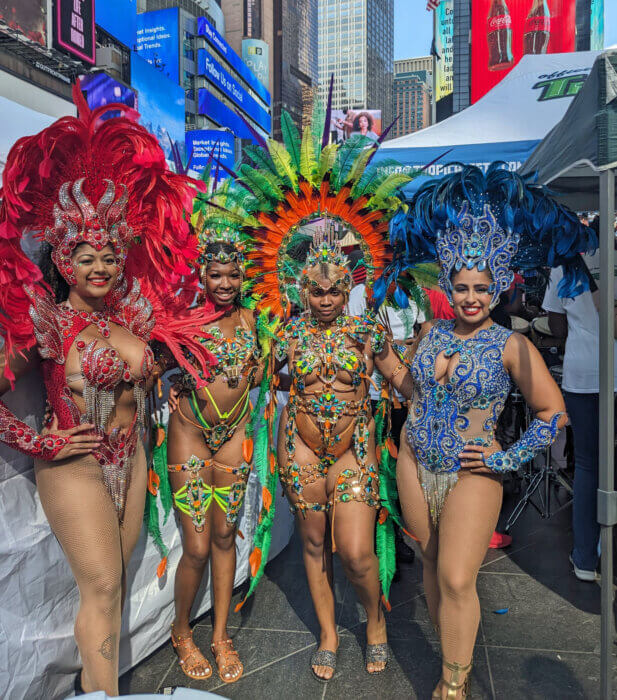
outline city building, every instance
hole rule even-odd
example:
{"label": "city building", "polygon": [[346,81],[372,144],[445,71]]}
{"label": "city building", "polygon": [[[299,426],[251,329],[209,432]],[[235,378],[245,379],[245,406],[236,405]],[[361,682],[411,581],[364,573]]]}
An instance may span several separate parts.
{"label": "city building", "polygon": [[392,138],[404,135],[425,128],[431,124],[431,91],[430,86],[432,78],[432,57],[424,57],[416,59],[407,59],[394,61],[393,97],[393,107],[394,117],[397,121],[392,128],[391,134]]}
{"label": "city building", "polygon": [[287,110],[299,127],[311,109],[318,76],[318,0],[225,0],[222,7],[225,17],[227,41],[267,86],[272,96],[273,137],[280,139],[280,117],[281,109]]}
{"label": "city building", "polygon": [[275,93],[273,63],[274,29],[274,0],[225,0],[222,6],[225,20],[225,37],[236,53],[243,56],[243,60],[252,64],[250,57],[259,47],[262,60],[264,78],[263,83],[272,96]]}
{"label": "city building", "polygon": [[394,0],[319,0],[319,97],[326,101],[331,75],[334,75],[333,108],[339,110],[381,110],[383,123],[386,127],[392,120],[393,36]]}
{"label": "city building", "polygon": [[[225,16],[220,5],[213,0],[198,2],[191,0],[147,0],[148,11],[138,14],[137,54],[149,62],[166,77],[179,85],[184,90],[184,118],[186,131],[201,130],[228,130],[237,139],[252,139],[251,128],[265,137],[271,134],[271,101],[270,94],[224,37]],[[241,144],[237,143],[234,150],[238,153]]]}

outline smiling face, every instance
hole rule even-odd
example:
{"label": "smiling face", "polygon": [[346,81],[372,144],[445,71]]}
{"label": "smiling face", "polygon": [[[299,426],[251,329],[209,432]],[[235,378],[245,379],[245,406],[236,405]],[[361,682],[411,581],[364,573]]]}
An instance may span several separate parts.
{"label": "smiling face", "polygon": [[209,262],[206,268],[205,274],[202,280],[207,294],[218,306],[227,306],[235,301],[240,291],[243,280],[243,275],[238,264],[234,262],[227,263]]}
{"label": "smiling face", "polygon": [[73,288],[82,299],[101,299],[114,288],[118,280],[121,270],[120,264],[110,244],[99,250],[83,242],[76,247],[71,257],[76,283]]}
{"label": "smiling face", "polygon": [[316,284],[310,284],[307,296],[309,309],[313,317],[320,322],[327,324],[332,323],[342,312],[347,300],[343,291],[338,286],[333,286],[330,280],[326,277],[321,277],[315,280]]}
{"label": "smiling face", "polygon": [[492,281],[490,274],[487,270],[480,271],[475,267],[470,270],[466,268],[452,275],[452,298],[454,311],[458,319],[467,324],[479,325],[486,321],[490,314],[490,305],[492,297],[491,285]]}

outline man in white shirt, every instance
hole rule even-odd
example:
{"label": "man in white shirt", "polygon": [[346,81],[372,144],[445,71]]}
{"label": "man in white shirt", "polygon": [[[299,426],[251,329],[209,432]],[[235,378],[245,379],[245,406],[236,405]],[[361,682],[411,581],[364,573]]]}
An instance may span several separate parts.
{"label": "man in white shirt", "polygon": [[[574,437],[575,469],[573,507],[573,548],[570,557],[577,579],[587,581],[595,581],[598,556],[599,525],[597,521],[597,501],[599,454],[599,320],[594,294],[598,292],[587,291],[573,299],[559,298],[557,288],[563,276],[561,267],[552,270],[543,303],[544,309],[549,312],[549,328],[556,337],[566,337],[563,371],[562,388]],[[583,256],[592,278],[598,279],[598,253],[592,256]],[[617,365],[616,361],[614,387],[617,391]],[[595,286],[592,280],[592,291]]]}

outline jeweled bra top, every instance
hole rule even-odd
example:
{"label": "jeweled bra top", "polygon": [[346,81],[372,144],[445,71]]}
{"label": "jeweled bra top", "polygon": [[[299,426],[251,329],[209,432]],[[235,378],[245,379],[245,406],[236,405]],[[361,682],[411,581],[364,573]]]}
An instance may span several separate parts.
{"label": "jeweled bra top", "polygon": [[217,359],[217,364],[212,368],[213,380],[215,375],[221,375],[232,387],[237,386],[241,377],[247,375],[251,367],[257,367],[260,356],[259,347],[254,333],[250,328],[241,326],[235,327],[235,336],[231,338],[225,337],[222,330],[217,326],[213,326],[207,331],[213,338],[203,342]]}
{"label": "jeweled bra top", "polygon": [[[454,335],[454,320],[436,322],[419,344],[412,363],[411,372],[414,383],[414,392],[406,428],[408,440],[419,462],[425,469],[435,472],[452,472],[461,468],[458,456],[468,442],[487,445],[493,442],[495,426],[511,388],[510,377],[503,365],[503,350],[512,331],[495,324],[464,340]],[[441,352],[448,359],[458,354],[459,361],[449,379],[437,381],[435,377],[435,363]]]}
{"label": "jeweled bra top", "polygon": [[346,371],[350,374],[352,387],[357,388],[366,377],[366,365],[362,354],[358,349],[345,345],[347,336],[363,347],[366,340],[366,334],[370,334],[371,348],[376,355],[382,351],[385,343],[385,330],[372,316],[367,315],[359,317],[340,315],[330,328],[325,329],[312,317],[304,317],[291,321],[278,332],[276,354],[278,360],[286,360],[291,344],[295,344],[293,361],[290,366],[290,372],[299,393],[304,391],[306,378],[316,371],[323,384],[332,385],[339,371]]}

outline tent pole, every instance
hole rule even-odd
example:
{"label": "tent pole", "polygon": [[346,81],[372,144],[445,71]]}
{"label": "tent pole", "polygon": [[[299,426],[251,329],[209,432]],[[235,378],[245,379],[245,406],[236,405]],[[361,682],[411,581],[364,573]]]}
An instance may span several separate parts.
{"label": "tent pole", "polygon": [[614,488],[614,382],[613,373],[614,351],[614,284],[615,236],[614,229],[615,207],[615,172],[609,169],[600,173],[600,299],[599,320],[600,324],[599,383],[599,465],[598,520],[601,526],[601,699],[612,700],[612,656],[614,636],[613,603],[613,548],[612,543],[613,527],[617,522],[617,500]]}

